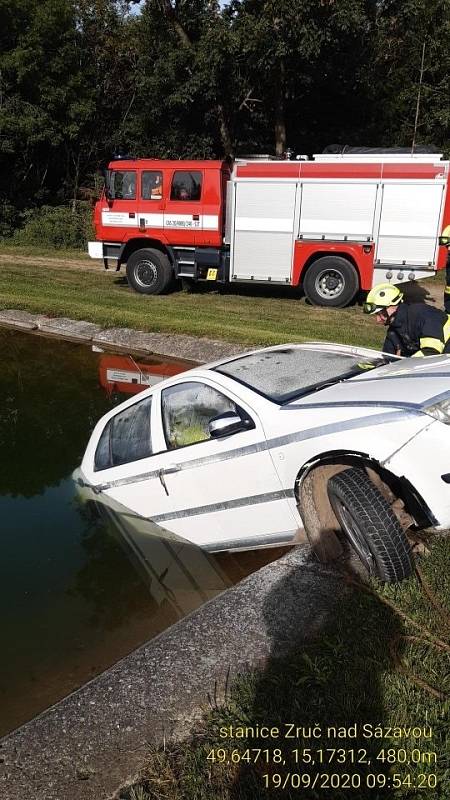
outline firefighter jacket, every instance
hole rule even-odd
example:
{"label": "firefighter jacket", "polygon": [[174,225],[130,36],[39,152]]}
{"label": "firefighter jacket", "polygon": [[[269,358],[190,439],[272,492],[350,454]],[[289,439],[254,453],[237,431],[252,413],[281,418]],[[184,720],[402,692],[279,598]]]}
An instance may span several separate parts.
{"label": "firefighter jacket", "polygon": [[445,312],[424,303],[409,304],[401,303],[392,320],[383,347],[383,352],[396,354],[399,350],[401,356],[422,356],[435,355],[450,351],[450,318]]}

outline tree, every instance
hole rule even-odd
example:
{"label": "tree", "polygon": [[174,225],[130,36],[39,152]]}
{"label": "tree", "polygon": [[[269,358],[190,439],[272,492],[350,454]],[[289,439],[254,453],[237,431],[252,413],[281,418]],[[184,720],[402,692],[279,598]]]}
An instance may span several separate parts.
{"label": "tree", "polygon": [[369,129],[380,143],[407,146],[414,144],[435,144],[448,152],[450,145],[450,105],[448,101],[448,77],[450,70],[450,53],[448,45],[450,34],[450,0],[383,0],[377,4],[375,21],[371,43],[372,58],[367,66],[367,90],[375,111]]}

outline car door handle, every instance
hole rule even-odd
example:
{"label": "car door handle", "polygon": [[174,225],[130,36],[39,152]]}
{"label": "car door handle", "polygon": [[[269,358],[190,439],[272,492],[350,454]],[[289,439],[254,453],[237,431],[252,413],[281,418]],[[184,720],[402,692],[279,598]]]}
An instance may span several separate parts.
{"label": "car door handle", "polygon": [[172,465],[171,465],[166,468],[165,468],[160,471],[164,474],[170,474],[175,473],[181,471],[181,466],[176,464]]}

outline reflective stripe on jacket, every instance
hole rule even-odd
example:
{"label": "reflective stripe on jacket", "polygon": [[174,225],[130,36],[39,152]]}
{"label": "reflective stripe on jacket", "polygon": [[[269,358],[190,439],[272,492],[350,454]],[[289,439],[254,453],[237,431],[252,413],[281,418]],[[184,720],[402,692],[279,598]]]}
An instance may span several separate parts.
{"label": "reflective stripe on jacket", "polygon": [[424,303],[408,304],[402,303],[398,308],[390,325],[383,348],[383,352],[396,353],[399,349],[402,356],[421,356],[442,354],[448,341],[450,346],[450,317],[445,312]]}

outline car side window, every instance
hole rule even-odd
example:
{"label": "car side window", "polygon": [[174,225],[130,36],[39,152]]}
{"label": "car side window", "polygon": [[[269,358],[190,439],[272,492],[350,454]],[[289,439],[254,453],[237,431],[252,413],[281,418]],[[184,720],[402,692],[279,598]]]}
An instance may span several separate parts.
{"label": "car side window", "polygon": [[235,403],[214,388],[199,382],[187,382],[170,387],[162,391],[162,416],[165,438],[168,449],[174,449],[210,439],[209,422],[215,417],[225,412],[230,411],[242,415]]}
{"label": "car side window", "polygon": [[149,397],[127,408],[108,421],[102,433],[96,449],[94,464],[95,471],[97,471],[143,459],[152,455],[150,422],[151,402],[153,398]]}
{"label": "car side window", "polygon": [[176,170],[173,175],[170,198],[171,200],[184,201],[200,201],[202,184],[202,173],[198,171],[186,171]]}

